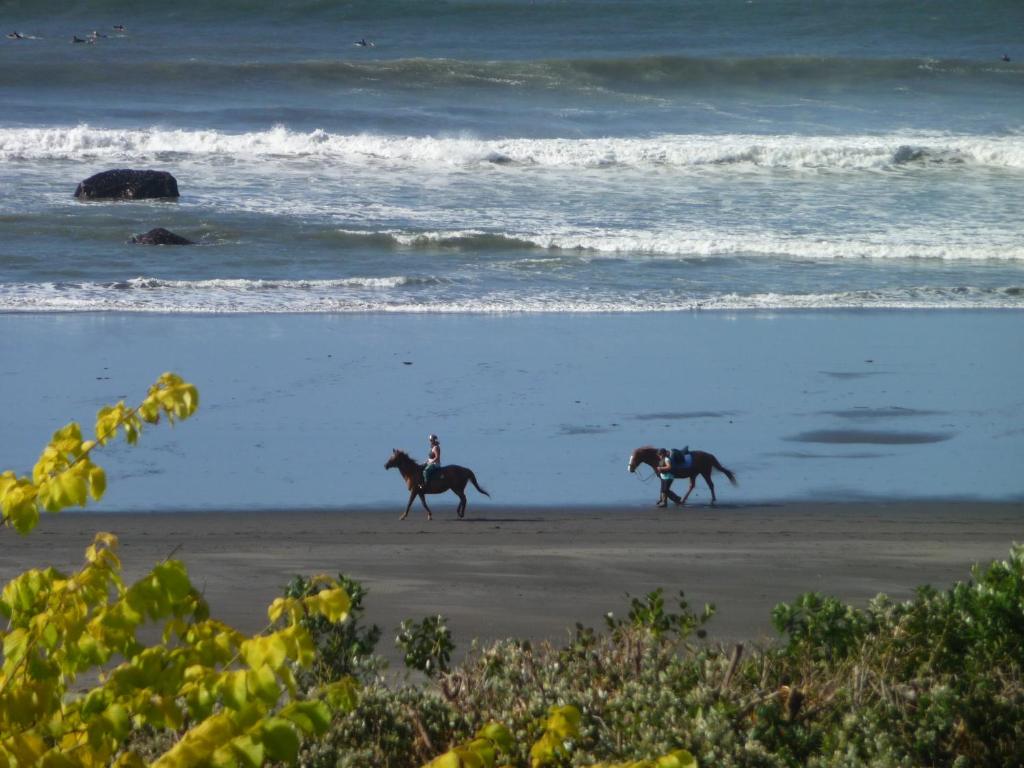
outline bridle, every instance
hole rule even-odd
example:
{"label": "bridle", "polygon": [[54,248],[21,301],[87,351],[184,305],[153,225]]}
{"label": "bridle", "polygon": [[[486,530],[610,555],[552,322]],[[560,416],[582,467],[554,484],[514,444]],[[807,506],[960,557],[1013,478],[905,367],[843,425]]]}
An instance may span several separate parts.
{"label": "bridle", "polygon": [[[642,482],[646,483],[655,477],[656,473],[652,468],[651,474],[645,478],[639,472],[639,467],[647,464],[644,462],[638,462],[637,466],[630,470],[632,474],[636,475]],[[627,466],[628,470],[632,462],[632,455],[630,461]]]}

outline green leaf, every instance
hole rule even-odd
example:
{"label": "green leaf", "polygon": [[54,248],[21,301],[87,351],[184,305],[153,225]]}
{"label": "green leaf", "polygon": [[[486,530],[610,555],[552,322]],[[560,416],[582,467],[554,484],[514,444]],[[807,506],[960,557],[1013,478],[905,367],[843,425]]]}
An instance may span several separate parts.
{"label": "green leaf", "polygon": [[502,724],[492,722],[481,728],[476,734],[477,738],[483,738],[488,739],[500,748],[504,753],[511,753],[514,747],[514,740],[512,734],[508,728]]}
{"label": "green leaf", "polygon": [[291,721],[306,733],[320,735],[326,732],[331,722],[331,714],[327,705],[321,701],[298,701],[291,704],[280,712],[281,716]]}
{"label": "green leaf", "polygon": [[111,732],[115,739],[120,740],[127,736],[131,727],[131,721],[127,709],[120,704],[114,703],[103,712],[102,719],[109,723],[111,727]]}
{"label": "green leaf", "polygon": [[157,565],[153,570],[154,577],[165,592],[166,596],[173,602],[178,602],[190,594],[192,587],[185,567],[180,561],[170,560]]}
{"label": "green leaf", "polygon": [[353,711],[358,703],[358,687],[354,679],[349,676],[325,687],[323,691],[325,698],[332,707],[341,712]]}
{"label": "green leaf", "polygon": [[265,758],[265,752],[263,744],[257,741],[250,735],[247,734],[232,741],[229,746],[241,765],[253,768],[258,768],[264,764]]}
{"label": "green leaf", "polygon": [[270,718],[262,726],[260,730],[260,736],[268,757],[272,760],[278,760],[290,763],[294,761],[297,756],[300,744],[299,738],[292,724],[281,718]]}

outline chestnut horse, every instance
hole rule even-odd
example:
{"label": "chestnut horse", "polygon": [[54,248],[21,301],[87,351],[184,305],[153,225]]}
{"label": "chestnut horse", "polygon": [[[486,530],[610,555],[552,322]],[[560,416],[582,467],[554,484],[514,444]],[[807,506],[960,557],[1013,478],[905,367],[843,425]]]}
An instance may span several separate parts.
{"label": "chestnut horse", "polygon": [[467,504],[467,499],[464,491],[469,481],[481,493],[489,497],[489,493],[479,486],[472,470],[458,465],[445,465],[432,476],[428,487],[423,488],[423,472],[425,464],[419,463],[402,450],[393,449],[393,453],[385,465],[385,469],[398,468],[410,491],[409,499],[405,512],[400,516],[401,521],[406,518],[415,499],[418,495],[427,513],[427,519],[432,521],[432,513],[426,502],[424,494],[437,494],[452,490],[460,500],[457,510],[458,517],[463,519]]}
{"label": "chestnut horse", "polygon": [[[679,504],[685,504],[688,497],[694,489],[697,475],[703,476],[712,494],[712,504],[716,503],[715,487],[711,477],[712,470],[716,469],[725,474],[733,485],[737,485],[734,473],[720,464],[716,457],[710,453],[702,451],[691,451],[692,462],[689,468],[674,468],[673,473],[676,478],[687,478],[691,481],[689,488]],[[643,446],[633,451],[629,459],[628,468],[630,473],[634,473],[640,464],[647,464],[655,471],[658,465],[657,449],[652,446]]]}

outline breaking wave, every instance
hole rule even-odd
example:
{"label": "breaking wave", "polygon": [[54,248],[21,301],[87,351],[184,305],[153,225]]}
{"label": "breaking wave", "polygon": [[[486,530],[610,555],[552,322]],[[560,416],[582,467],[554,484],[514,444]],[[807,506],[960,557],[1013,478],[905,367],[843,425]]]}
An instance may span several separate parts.
{"label": "breaking wave", "polygon": [[958,165],[1016,170],[1024,168],[1024,136],[965,136],[938,134],[850,135],[846,136],[672,135],[637,138],[555,139],[495,139],[387,136],[376,134],[344,134],[318,130],[303,132],[280,127],[264,131],[230,133],[213,130],[179,130],[153,127],[141,130],[102,128],[80,125],[63,128],[0,128],[0,161],[97,160],[123,163],[232,160],[242,162],[306,158],[358,166],[390,166],[435,168],[506,167],[569,169],[662,168],[718,169],[732,167],[801,170],[871,170]]}
{"label": "breaking wave", "polygon": [[424,232],[363,232],[342,229],[340,234],[354,241],[364,238],[377,244],[386,243],[394,247],[423,248],[448,248],[481,251],[530,248],[583,259],[635,255],[651,257],[696,258],[741,256],[825,260],[856,259],[928,259],[952,261],[1024,261],[1024,244],[1016,239],[1001,243],[997,241],[979,243],[967,234],[943,231],[940,238],[927,238],[923,231],[917,239],[912,231],[903,231],[898,241],[881,236],[876,239],[847,239],[774,235],[769,233],[731,234],[716,231],[698,232],[677,231],[661,232],[610,230],[584,232],[534,233],[496,233],[467,230]]}
{"label": "breaking wave", "polygon": [[326,313],[623,313],[709,311],[856,309],[1024,309],[1024,285],[995,288],[945,288],[931,287],[808,293],[767,292],[746,294],[688,295],[669,290],[608,291],[581,289],[537,291],[492,291],[479,293],[451,281],[428,277],[353,278],[344,280],[211,280],[177,281],[142,277],[119,282],[99,283],[17,283],[0,285],[0,312],[133,312],[171,314]]}

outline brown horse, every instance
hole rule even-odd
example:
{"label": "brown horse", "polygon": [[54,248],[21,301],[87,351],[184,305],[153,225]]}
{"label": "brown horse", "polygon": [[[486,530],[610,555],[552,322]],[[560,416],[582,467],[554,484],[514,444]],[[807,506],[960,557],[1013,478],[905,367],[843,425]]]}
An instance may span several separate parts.
{"label": "brown horse", "polygon": [[[737,485],[734,473],[720,464],[716,457],[710,453],[702,451],[691,451],[692,461],[690,467],[674,469],[673,473],[676,478],[688,478],[690,482],[689,489],[678,504],[685,504],[688,497],[694,489],[697,475],[703,476],[712,494],[712,504],[716,503],[715,487],[711,477],[712,470],[716,469],[725,474],[733,485]],[[633,451],[629,459],[628,468],[630,473],[634,473],[640,464],[647,464],[655,471],[658,466],[657,448],[650,446],[643,446]]]}
{"label": "brown horse", "polygon": [[468,481],[481,493],[489,497],[489,493],[479,486],[472,470],[458,465],[446,465],[432,476],[428,487],[423,488],[423,471],[426,465],[417,462],[406,453],[398,449],[393,449],[393,453],[385,465],[385,469],[398,468],[410,491],[410,497],[405,511],[399,519],[405,520],[417,495],[427,513],[427,519],[432,521],[432,513],[425,499],[425,494],[437,494],[452,490],[460,500],[457,510],[458,518],[464,518],[467,502],[465,491]]}

